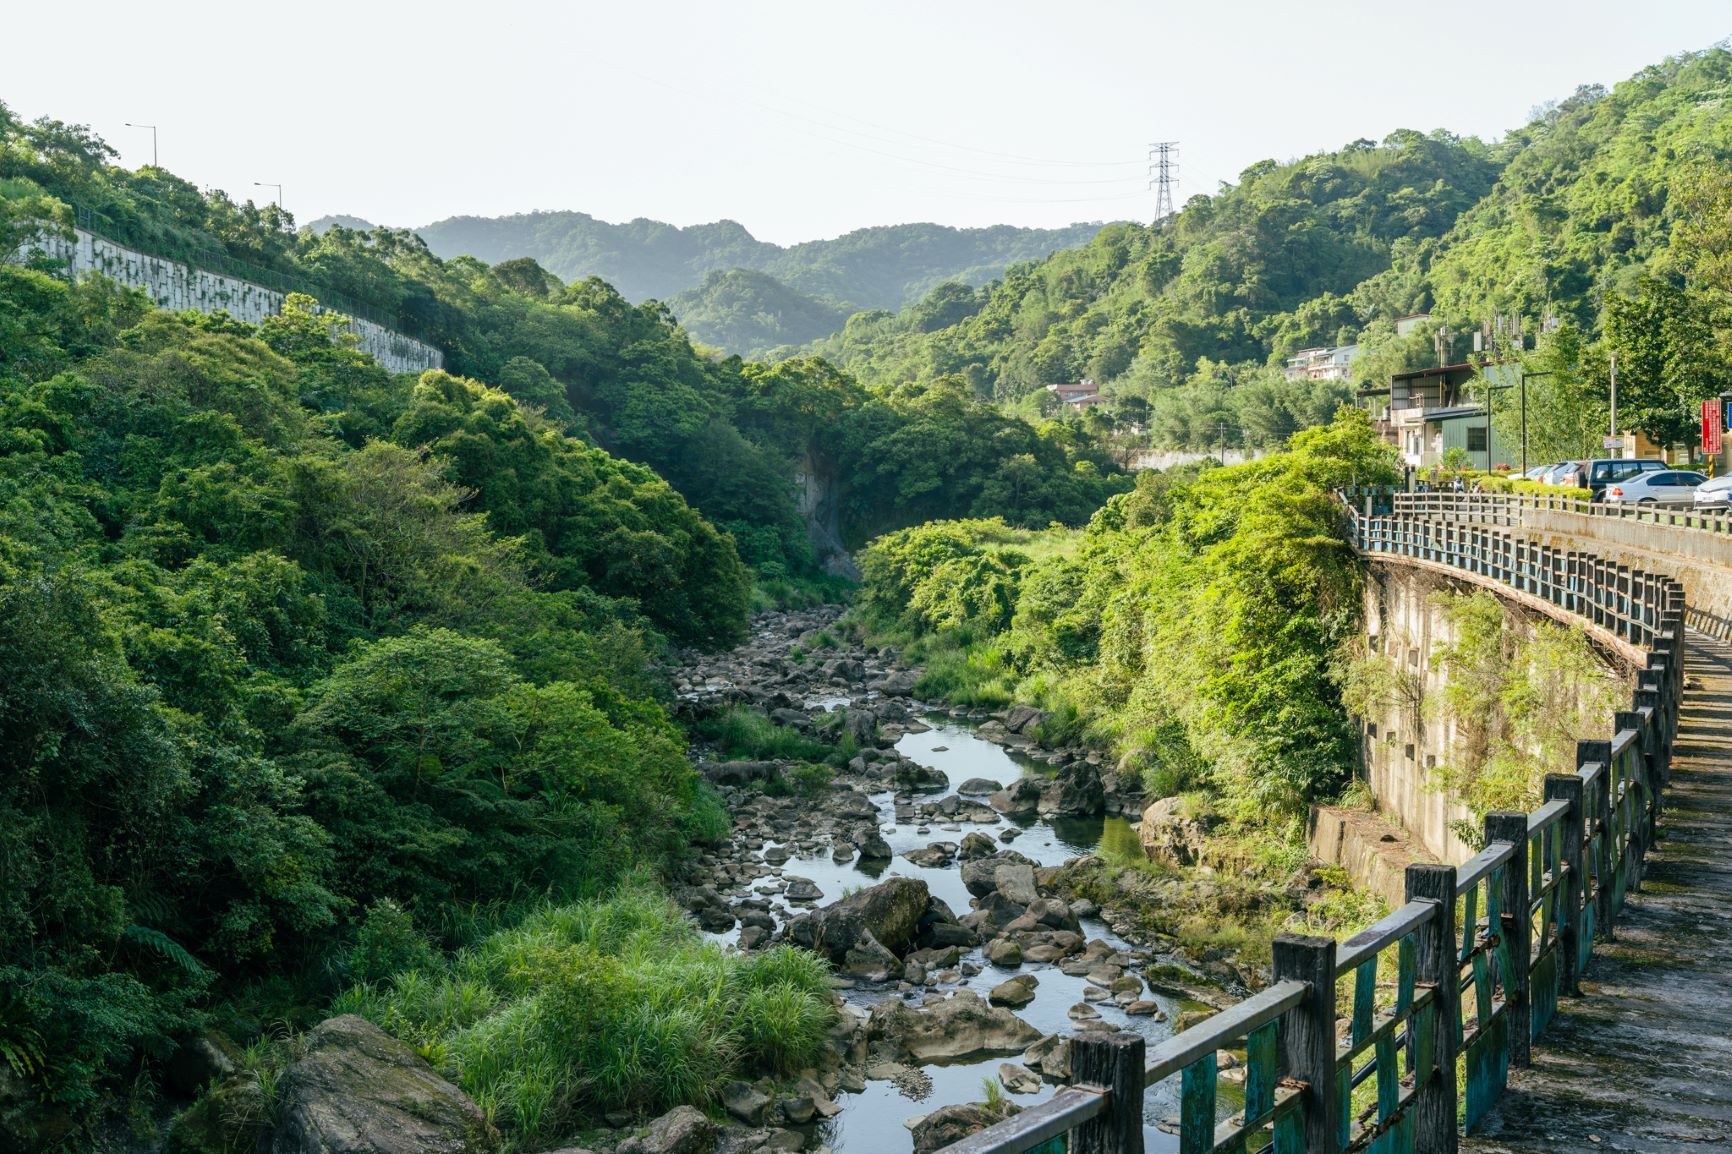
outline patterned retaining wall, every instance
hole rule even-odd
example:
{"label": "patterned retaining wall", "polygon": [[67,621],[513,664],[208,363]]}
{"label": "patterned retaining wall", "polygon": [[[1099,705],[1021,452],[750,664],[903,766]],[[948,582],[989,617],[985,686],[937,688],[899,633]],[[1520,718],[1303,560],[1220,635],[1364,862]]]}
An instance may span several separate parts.
{"label": "patterned retaining wall", "polygon": [[[123,246],[84,229],[74,229],[71,242],[61,237],[43,237],[27,246],[65,264],[79,279],[100,273],[126,286],[146,291],[161,308],[207,312],[225,311],[237,319],[253,325],[282,311],[284,293],[239,278],[218,274]],[[443,367],[443,355],[439,349],[365,319],[347,318],[343,328],[358,337],[358,347],[391,372],[420,372]]]}

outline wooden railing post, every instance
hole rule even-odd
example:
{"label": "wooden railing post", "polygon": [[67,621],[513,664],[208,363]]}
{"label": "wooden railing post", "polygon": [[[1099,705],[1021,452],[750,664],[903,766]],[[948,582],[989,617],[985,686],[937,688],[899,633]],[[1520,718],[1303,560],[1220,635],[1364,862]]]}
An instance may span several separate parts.
{"label": "wooden railing post", "polygon": [[1500,924],[1497,930],[1505,948],[1495,956],[1507,960],[1507,966],[1500,966],[1498,980],[1503,989],[1510,1028],[1508,1034],[1511,1061],[1518,1066],[1530,1065],[1531,1012],[1530,1007],[1531,922],[1529,913],[1528,820],[1526,813],[1494,812],[1484,818],[1485,844],[1507,843],[1512,846],[1512,854],[1504,869],[1500,896]]}
{"label": "wooden railing post", "polygon": [[1145,1039],[1137,1033],[1078,1033],[1070,1040],[1070,1060],[1073,1084],[1099,1087],[1108,1093],[1106,1111],[1071,1131],[1069,1150],[1074,1154],[1144,1154],[1143,1114]]}
{"label": "wooden railing post", "polygon": [[1649,809],[1653,787],[1646,754],[1640,714],[1632,710],[1614,712],[1614,733],[1632,729],[1639,735],[1629,750],[1629,788],[1637,791],[1628,832],[1628,889],[1639,890],[1643,862],[1649,847]]}
{"label": "wooden railing post", "polygon": [[1279,1033],[1281,1052],[1280,1068],[1284,1076],[1303,1084],[1300,1092],[1305,1124],[1305,1151],[1309,1154],[1334,1154],[1338,1149],[1339,1106],[1335,1088],[1337,1040],[1336,1033],[1336,942],[1329,938],[1282,934],[1273,941],[1273,977],[1276,982],[1290,979],[1305,982],[1309,989],[1303,1002],[1284,1017]]}
{"label": "wooden railing post", "polygon": [[1563,876],[1557,880],[1553,901],[1558,936],[1559,990],[1572,996],[1579,993],[1579,952],[1585,878],[1584,783],[1576,774],[1546,775],[1544,782],[1544,797],[1547,802],[1562,800],[1569,806],[1558,824],[1556,837],[1560,838],[1558,858]]}
{"label": "wooden railing post", "polygon": [[1406,900],[1429,900],[1437,903],[1437,914],[1416,933],[1417,980],[1432,987],[1434,1012],[1430,1078],[1415,1087],[1414,1148],[1417,1154],[1454,1154],[1458,1150],[1456,1061],[1458,1050],[1457,1026],[1460,1020],[1459,956],[1457,952],[1455,914],[1457,872],[1454,866],[1412,864],[1406,870]]}

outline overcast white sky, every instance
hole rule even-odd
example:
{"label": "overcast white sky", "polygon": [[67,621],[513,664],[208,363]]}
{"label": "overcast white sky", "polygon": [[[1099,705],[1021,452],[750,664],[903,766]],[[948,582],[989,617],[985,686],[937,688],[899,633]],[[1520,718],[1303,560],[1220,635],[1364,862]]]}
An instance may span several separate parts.
{"label": "overcast white sky", "polygon": [[1181,200],[1265,157],[1288,158],[1403,127],[1496,137],[1583,82],[1611,84],[1673,52],[1703,48],[1732,33],[1732,5],[1723,0],[1457,0],[1441,4],[1363,0],[1052,0],[655,2],[321,3],[296,5],[88,0],[76,6],[9,5],[0,98],[17,113],[91,124],[132,166],[150,162],[150,134],[124,122],[158,123],[162,165],[198,183],[264,199],[254,181],[283,182],[286,207],[303,222],[331,212],[414,226],[452,215],[574,208],[613,221],[643,215],[684,225],[731,216],[762,238],[787,243],[897,221],[1038,225],[1150,216],[1146,148],[1152,140],[1180,140]]}

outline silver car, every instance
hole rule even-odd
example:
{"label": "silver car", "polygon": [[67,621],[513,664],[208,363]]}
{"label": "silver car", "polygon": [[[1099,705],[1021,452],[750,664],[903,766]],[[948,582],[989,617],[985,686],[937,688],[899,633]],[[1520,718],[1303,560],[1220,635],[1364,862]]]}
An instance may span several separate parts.
{"label": "silver car", "polygon": [[1703,512],[1727,510],[1732,507],[1732,473],[1706,481],[1695,490],[1693,502],[1695,510]]}
{"label": "silver car", "polygon": [[1638,473],[1624,477],[1608,484],[1602,493],[1602,500],[1609,504],[1620,505],[1692,505],[1697,488],[1709,480],[1705,474],[1689,471],[1665,469]]}

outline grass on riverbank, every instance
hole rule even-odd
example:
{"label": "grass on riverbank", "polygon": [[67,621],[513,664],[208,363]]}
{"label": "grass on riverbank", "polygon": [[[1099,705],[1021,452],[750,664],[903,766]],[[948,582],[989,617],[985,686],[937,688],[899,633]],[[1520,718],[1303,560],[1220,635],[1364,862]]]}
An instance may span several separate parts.
{"label": "grass on riverbank", "polygon": [[535,1148],[610,1110],[627,1110],[645,1118],[681,1103],[706,1104],[726,1079],[792,1074],[815,1060],[835,1019],[826,964],[815,955],[788,946],[751,954],[730,953],[707,941],[661,892],[636,884],[609,898],[543,909],[514,928],[490,936],[445,962],[425,953],[421,964],[373,985],[357,985],[340,998],[333,1012],[360,1014],[412,1045],[474,1098],[516,1149]]}

